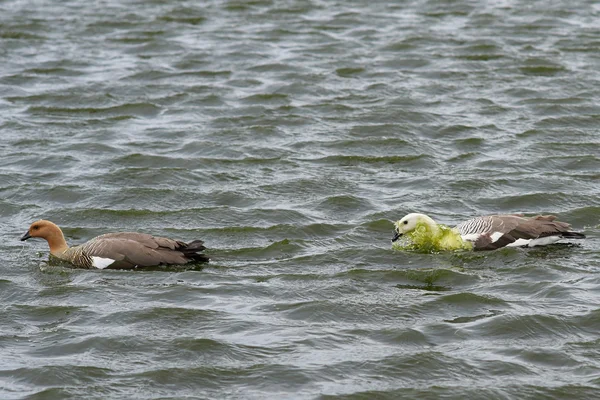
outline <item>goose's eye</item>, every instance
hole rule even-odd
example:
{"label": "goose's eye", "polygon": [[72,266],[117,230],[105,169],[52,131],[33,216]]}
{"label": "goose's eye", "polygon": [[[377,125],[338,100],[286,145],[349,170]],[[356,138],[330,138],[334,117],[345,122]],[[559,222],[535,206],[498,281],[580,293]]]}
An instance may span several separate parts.
{"label": "goose's eye", "polygon": [[405,225],[409,223],[408,222],[406,219],[404,222]]}
{"label": "goose's eye", "polygon": [[39,228],[39,226],[35,226],[34,225],[33,230],[38,230]]}

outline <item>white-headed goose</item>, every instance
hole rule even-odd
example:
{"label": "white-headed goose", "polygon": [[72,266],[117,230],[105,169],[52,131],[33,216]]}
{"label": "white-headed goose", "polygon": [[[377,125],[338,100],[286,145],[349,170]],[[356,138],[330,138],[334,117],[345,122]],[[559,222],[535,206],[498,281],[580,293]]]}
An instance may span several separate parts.
{"label": "white-headed goose", "polygon": [[586,238],[584,234],[572,231],[568,223],[556,221],[556,217],[552,215],[525,217],[519,214],[482,216],[465,221],[453,228],[449,228],[438,224],[432,219],[426,215],[417,213],[410,213],[395,223],[395,234],[392,240],[393,243],[405,234],[411,239],[424,239],[435,250],[457,250],[461,249],[484,250],[492,250],[504,247],[532,247],[554,243],[562,239],[581,239]]}

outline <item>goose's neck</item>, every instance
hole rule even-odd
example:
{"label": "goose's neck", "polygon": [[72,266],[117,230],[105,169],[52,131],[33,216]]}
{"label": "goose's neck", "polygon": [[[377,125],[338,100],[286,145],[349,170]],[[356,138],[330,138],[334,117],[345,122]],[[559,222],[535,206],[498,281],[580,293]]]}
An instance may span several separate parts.
{"label": "goose's neck", "polygon": [[60,229],[45,237],[49,245],[51,254],[59,258],[65,251],[69,249],[63,234]]}
{"label": "goose's neck", "polygon": [[439,227],[438,225],[433,219],[426,215],[422,215],[419,222],[420,222],[427,226],[427,227],[431,232],[431,233],[435,235],[439,234]]}

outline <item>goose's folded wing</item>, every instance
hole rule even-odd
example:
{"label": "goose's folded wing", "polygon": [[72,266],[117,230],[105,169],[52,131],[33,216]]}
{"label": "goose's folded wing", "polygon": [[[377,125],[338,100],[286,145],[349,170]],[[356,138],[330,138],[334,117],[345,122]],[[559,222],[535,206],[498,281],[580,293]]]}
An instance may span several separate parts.
{"label": "goose's folded wing", "polygon": [[158,238],[158,240],[150,235],[144,236],[142,241],[135,240],[139,237],[127,237],[122,235],[116,236],[109,236],[103,235],[80,246],[83,253],[90,257],[98,257],[104,259],[115,260],[115,265],[111,265],[111,268],[117,267],[124,268],[151,266],[170,264],[186,264],[189,260],[183,252],[177,249],[182,246],[173,240],[167,239],[165,244],[161,243],[163,238]]}
{"label": "goose's folded wing", "polygon": [[[529,241],[536,239],[553,236],[560,236],[569,230],[570,225],[566,223],[555,221],[556,217],[552,215],[540,215],[530,218],[525,218],[514,215],[494,215],[496,216],[481,217],[466,222],[461,232],[471,232],[475,250],[490,250],[521,243],[526,246]],[[480,228],[478,234],[474,236],[478,223]],[[483,225],[484,229],[480,229]]]}
{"label": "goose's folded wing", "polygon": [[161,247],[173,250],[186,245],[184,242],[162,237],[155,236],[148,234],[136,232],[118,232],[114,233],[109,233],[101,235],[92,240],[96,241],[106,239],[118,239],[137,242],[147,247],[155,249]]}
{"label": "goose's folded wing", "polygon": [[482,234],[488,233],[492,234],[497,232],[502,234],[507,233],[516,228],[520,224],[527,219],[517,215],[495,215],[493,216],[486,216],[474,218],[466,221],[456,226],[456,228],[462,236]]}
{"label": "goose's folded wing", "polygon": [[461,223],[456,228],[464,239],[472,241],[475,250],[491,250],[507,246],[513,243],[517,240],[526,236],[526,232],[520,232],[520,226],[529,220],[517,214],[509,215],[498,215],[479,217]]}

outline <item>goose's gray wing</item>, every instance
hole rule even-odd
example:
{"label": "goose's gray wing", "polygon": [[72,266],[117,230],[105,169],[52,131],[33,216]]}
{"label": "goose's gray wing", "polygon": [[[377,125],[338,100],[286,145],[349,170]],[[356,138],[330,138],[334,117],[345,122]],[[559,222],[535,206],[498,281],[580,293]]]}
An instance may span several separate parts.
{"label": "goose's gray wing", "polygon": [[498,232],[507,233],[519,225],[525,218],[515,215],[493,215],[489,216],[483,216],[474,218],[466,221],[456,226],[456,228],[462,236],[476,234],[480,234]]}
{"label": "goose's gray wing", "polygon": [[197,252],[205,249],[201,241],[194,241],[189,244],[171,239],[133,232],[118,232],[99,236],[79,246],[80,251],[88,257],[97,257],[115,260],[108,268],[129,268],[179,264],[185,264],[191,261],[206,262],[209,258]]}
{"label": "goose's gray wing", "polygon": [[462,236],[473,242],[475,250],[491,250],[507,246],[515,242],[520,239],[530,240],[550,236],[561,236],[561,233],[569,230],[570,226],[565,223],[555,221],[556,217],[551,215],[544,216],[540,215],[532,218],[526,218],[519,215],[494,215],[490,216],[478,217],[459,224],[456,228]]}
{"label": "goose's gray wing", "polygon": [[471,219],[456,226],[456,228],[462,237],[473,242],[473,248],[476,250],[492,250],[507,246],[522,238],[530,239],[540,237],[531,228],[531,224],[526,223],[531,220],[516,214],[508,215],[490,215]]}

